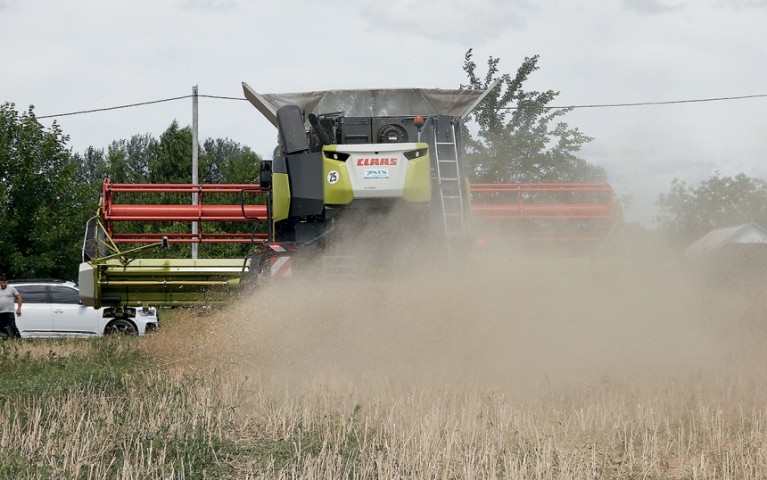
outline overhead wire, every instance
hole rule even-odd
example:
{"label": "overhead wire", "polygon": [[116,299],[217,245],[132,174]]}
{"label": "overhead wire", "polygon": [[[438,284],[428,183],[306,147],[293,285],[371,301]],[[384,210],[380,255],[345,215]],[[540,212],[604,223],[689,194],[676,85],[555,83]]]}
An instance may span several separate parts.
{"label": "overhead wire", "polygon": [[[547,106],[542,108],[547,110],[558,109],[608,108],[684,104],[709,102],[739,100],[767,97],[767,94],[754,94],[750,95],[735,96],[680,100],[625,103],[589,104],[580,104],[565,106]],[[181,96],[108,107],[83,110],[49,115],[37,116],[36,119],[45,119],[115,110],[157,104],[191,98],[195,95],[190,95]],[[198,95],[198,97],[211,99],[243,101],[247,99],[241,97],[237,97],[214,95]],[[500,107],[496,110],[515,110],[520,107]]]}
{"label": "overhead wire", "polygon": [[[162,103],[191,98],[195,95],[187,95],[162,99],[141,102],[101,108],[84,110],[50,115],[38,116],[35,118],[40,119],[52,118],[100,112],[149,105]],[[245,98],[213,95],[198,95],[198,97],[205,98],[229,100],[246,100]]]}
{"label": "overhead wire", "polygon": [[[601,104],[590,104],[563,106],[552,106],[542,107],[545,109],[569,109],[592,108],[619,107],[651,106],[658,105],[684,104],[734,100],[738,100],[756,98],[762,98],[767,97],[767,93],[750,95],[696,99],[646,102],[623,103]],[[516,109],[519,107],[502,107],[501,109]]]}

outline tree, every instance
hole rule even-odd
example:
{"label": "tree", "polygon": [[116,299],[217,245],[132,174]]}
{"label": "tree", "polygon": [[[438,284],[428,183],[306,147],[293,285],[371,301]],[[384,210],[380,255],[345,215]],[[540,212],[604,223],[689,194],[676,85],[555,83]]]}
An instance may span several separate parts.
{"label": "tree", "polygon": [[671,241],[679,245],[686,245],[698,239],[711,230],[751,222],[767,225],[767,183],[764,179],[752,178],[740,173],[733,177],[723,176],[720,172],[716,172],[698,186],[694,187],[677,178],[673,179],[669,193],[660,193],[658,203],[661,212],[656,218],[659,231],[663,232]]}
{"label": "tree", "polygon": [[259,177],[261,158],[247,147],[244,147],[231,139],[207,139],[202,146],[201,156],[206,166],[202,176],[204,183],[235,183],[250,184],[259,182]]}
{"label": "tree", "polygon": [[128,140],[115,140],[109,145],[106,161],[105,175],[100,180],[108,176],[114,183],[150,183],[151,176],[150,165],[157,160],[160,150],[159,142],[149,134],[142,135],[134,135]]}
{"label": "tree", "polygon": [[[469,173],[473,180],[498,183],[511,182],[576,182],[605,181],[606,174],[603,168],[591,164],[578,156],[582,146],[593,139],[576,128],[570,127],[560,119],[572,109],[566,108],[553,109],[549,105],[559,94],[552,90],[541,92],[524,90],[523,86],[531,74],[538,70],[538,55],[525,59],[513,78],[508,74],[502,74],[500,83],[476,108],[473,117],[479,128],[475,138],[467,128],[463,133],[467,140]],[[489,57],[485,76],[479,77],[471,48],[465,55],[463,68],[469,79],[468,85],[461,85],[463,89],[485,90],[498,75],[500,58]]]}
{"label": "tree", "polygon": [[[157,154],[149,160],[150,178],[152,183],[190,183],[192,178],[192,129],[188,126],[180,128],[177,122],[173,121],[166,131],[161,136],[157,148]],[[200,160],[199,171],[205,171],[206,167]]]}
{"label": "tree", "polygon": [[80,175],[83,181],[97,186],[107,175],[107,163],[103,149],[97,149],[90,145],[83,154],[74,154],[75,159],[80,166]]}
{"label": "tree", "polygon": [[91,199],[87,185],[82,182],[82,167],[66,147],[67,138],[56,123],[47,131],[37,120],[32,107],[26,112],[20,114],[12,103],[4,103],[0,108],[0,211],[0,269],[14,277],[48,277],[75,278],[85,222],[92,212]]}

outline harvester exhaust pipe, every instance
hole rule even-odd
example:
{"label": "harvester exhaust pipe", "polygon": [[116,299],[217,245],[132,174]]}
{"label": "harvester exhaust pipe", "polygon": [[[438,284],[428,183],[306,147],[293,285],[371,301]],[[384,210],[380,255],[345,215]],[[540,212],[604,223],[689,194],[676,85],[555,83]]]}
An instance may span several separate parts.
{"label": "harvester exhaust pipe", "polygon": [[322,146],[329,145],[333,143],[324,128],[320,125],[318,117],[313,113],[309,113],[308,118],[309,122],[320,140]]}

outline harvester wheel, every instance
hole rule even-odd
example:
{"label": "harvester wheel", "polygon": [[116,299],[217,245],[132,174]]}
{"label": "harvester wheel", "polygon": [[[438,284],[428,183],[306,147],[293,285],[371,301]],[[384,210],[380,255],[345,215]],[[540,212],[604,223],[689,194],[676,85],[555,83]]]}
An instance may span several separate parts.
{"label": "harvester wheel", "polygon": [[105,329],[105,335],[115,335],[119,334],[128,335],[135,335],[138,333],[137,329],[134,324],[130,321],[124,318],[118,318],[108,323]]}

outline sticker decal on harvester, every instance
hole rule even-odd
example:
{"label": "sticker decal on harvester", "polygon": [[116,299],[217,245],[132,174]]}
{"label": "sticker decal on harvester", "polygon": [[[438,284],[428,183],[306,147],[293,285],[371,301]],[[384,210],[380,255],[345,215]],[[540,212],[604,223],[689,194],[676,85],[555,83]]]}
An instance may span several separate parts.
{"label": "sticker decal on harvester", "polygon": [[366,168],[364,171],[364,179],[389,179],[389,170],[385,168],[378,168],[374,169],[370,168]]}
{"label": "sticker decal on harvester", "polygon": [[333,184],[337,183],[339,179],[339,175],[338,171],[334,170],[332,170],[328,172],[327,177],[327,181],[329,184]]}
{"label": "sticker decal on harvester", "polygon": [[357,159],[356,166],[383,166],[387,165],[391,166],[395,166],[398,164],[398,160],[395,156],[391,158],[361,158]]}

